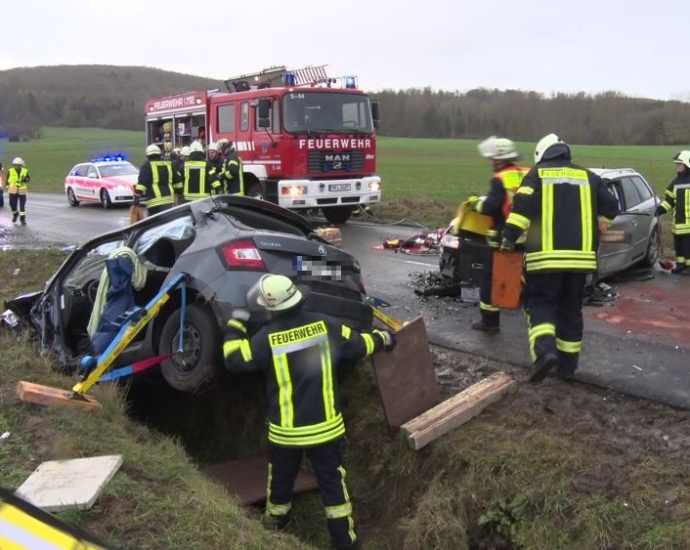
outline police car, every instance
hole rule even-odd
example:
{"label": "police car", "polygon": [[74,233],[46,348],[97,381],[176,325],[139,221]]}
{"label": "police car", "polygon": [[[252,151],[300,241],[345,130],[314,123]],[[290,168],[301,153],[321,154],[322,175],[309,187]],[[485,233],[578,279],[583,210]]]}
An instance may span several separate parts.
{"label": "police car", "polygon": [[82,202],[97,202],[107,209],[116,204],[125,204],[133,202],[134,191],[138,178],[139,171],[136,167],[121,156],[113,157],[95,158],[88,162],[78,164],[73,167],[65,179],[65,191],[69,205],[76,207]]}

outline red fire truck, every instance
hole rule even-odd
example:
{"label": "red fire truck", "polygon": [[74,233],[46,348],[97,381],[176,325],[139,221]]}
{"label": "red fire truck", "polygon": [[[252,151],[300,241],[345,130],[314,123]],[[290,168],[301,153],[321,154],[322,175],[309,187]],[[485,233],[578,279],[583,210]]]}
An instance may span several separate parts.
{"label": "red fire truck", "polygon": [[365,206],[380,202],[382,186],[380,177],[375,174],[376,148],[375,131],[378,127],[379,106],[357,87],[357,77],[328,78],[324,66],[293,70],[281,66],[225,80],[227,91],[213,90],[187,93],[149,100],[146,104],[146,144],[157,143],[167,152],[199,140],[207,146],[225,138],[232,140],[244,164],[245,194],[264,199],[290,209],[320,209],[330,223],[345,223],[359,205]]}

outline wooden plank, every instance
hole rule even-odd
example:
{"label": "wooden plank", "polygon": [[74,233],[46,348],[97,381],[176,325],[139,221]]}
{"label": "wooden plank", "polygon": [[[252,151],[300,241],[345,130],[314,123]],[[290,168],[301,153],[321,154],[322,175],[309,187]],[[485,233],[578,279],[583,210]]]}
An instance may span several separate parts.
{"label": "wooden plank", "polygon": [[394,433],[406,422],[439,403],[440,399],[437,382],[423,318],[417,317],[402,327],[397,333],[397,345],[392,352],[379,352],[372,357],[374,372],[390,433]]}
{"label": "wooden plank", "polygon": [[489,405],[496,402],[508,393],[517,390],[517,381],[509,375],[503,372],[498,372],[480,381],[403,425],[401,431],[412,449],[417,450],[425,446],[450,430],[465,423],[477,415]]}
{"label": "wooden plank", "polygon": [[315,231],[319,236],[333,246],[338,247],[342,246],[342,238],[341,229],[334,227],[318,227]]}
{"label": "wooden plank", "polygon": [[[268,457],[264,455],[258,455],[253,457],[203,465],[200,468],[201,472],[221,485],[243,505],[250,505],[266,500],[268,465]],[[296,478],[293,490],[295,494],[318,489],[317,479],[313,473],[301,467]]]}
{"label": "wooden plank", "polygon": [[101,409],[102,405],[94,398],[90,396],[83,396],[83,398],[72,398],[73,391],[41,385],[25,381],[19,381],[17,385],[16,392],[20,400],[35,404],[47,406],[63,406],[76,408],[87,412]]}

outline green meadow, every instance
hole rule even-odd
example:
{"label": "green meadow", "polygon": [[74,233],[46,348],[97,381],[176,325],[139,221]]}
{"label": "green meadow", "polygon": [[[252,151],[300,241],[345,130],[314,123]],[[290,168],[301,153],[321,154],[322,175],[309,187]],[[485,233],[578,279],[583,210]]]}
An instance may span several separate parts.
{"label": "green meadow", "polygon": [[[490,175],[489,163],[477,154],[476,147],[480,140],[419,139],[381,137],[378,141],[378,171],[384,182],[383,203],[375,210],[376,216],[389,221],[403,217],[433,226],[447,223],[459,202],[469,194],[481,194],[486,189]],[[85,128],[49,128],[44,129],[44,138],[26,143],[3,143],[0,158],[7,167],[14,156],[21,156],[26,161],[32,177],[31,189],[35,191],[62,192],[65,175],[75,164],[96,156],[123,153],[135,164],[139,165],[144,159],[144,132]],[[587,167],[629,167],[639,170],[660,193],[675,173],[672,157],[681,147],[676,146],[596,146],[572,144],[574,162]],[[520,142],[517,146],[523,155],[523,164],[531,166],[534,143]]]}

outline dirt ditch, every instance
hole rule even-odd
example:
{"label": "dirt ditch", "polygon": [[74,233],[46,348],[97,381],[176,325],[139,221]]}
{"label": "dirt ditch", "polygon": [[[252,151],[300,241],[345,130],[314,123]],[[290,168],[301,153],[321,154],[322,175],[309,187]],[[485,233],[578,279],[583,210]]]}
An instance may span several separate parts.
{"label": "dirt ditch", "polygon": [[[360,533],[369,541],[364,548],[636,548],[645,524],[675,521],[688,510],[681,502],[690,492],[685,464],[690,448],[690,414],[581,384],[549,379],[538,385],[520,384],[519,390],[483,412],[480,416],[416,453],[388,435],[370,369],[361,369],[342,383],[349,443],[347,458]],[[199,465],[252,456],[265,450],[265,429],[262,381],[257,375],[224,382],[201,397],[177,393],[153,378],[141,379],[130,391],[131,414],[151,427],[179,438]],[[504,370],[519,378],[524,374],[519,368],[456,351],[433,347],[433,359],[443,396],[452,395],[494,372]],[[291,530],[306,541],[319,544],[325,534],[301,513]],[[596,519],[596,505],[614,507],[609,527]],[[300,498],[311,513],[320,517],[318,497],[314,496]],[[537,534],[545,521],[559,537]],[[635,515],[643,511],[649,516],[636,522]],[[565,546],[555,540],[572,540],[572,546]],[[562,502],[550,491],[555,486]],[[552,527],[554,513],[560,524]]]}

